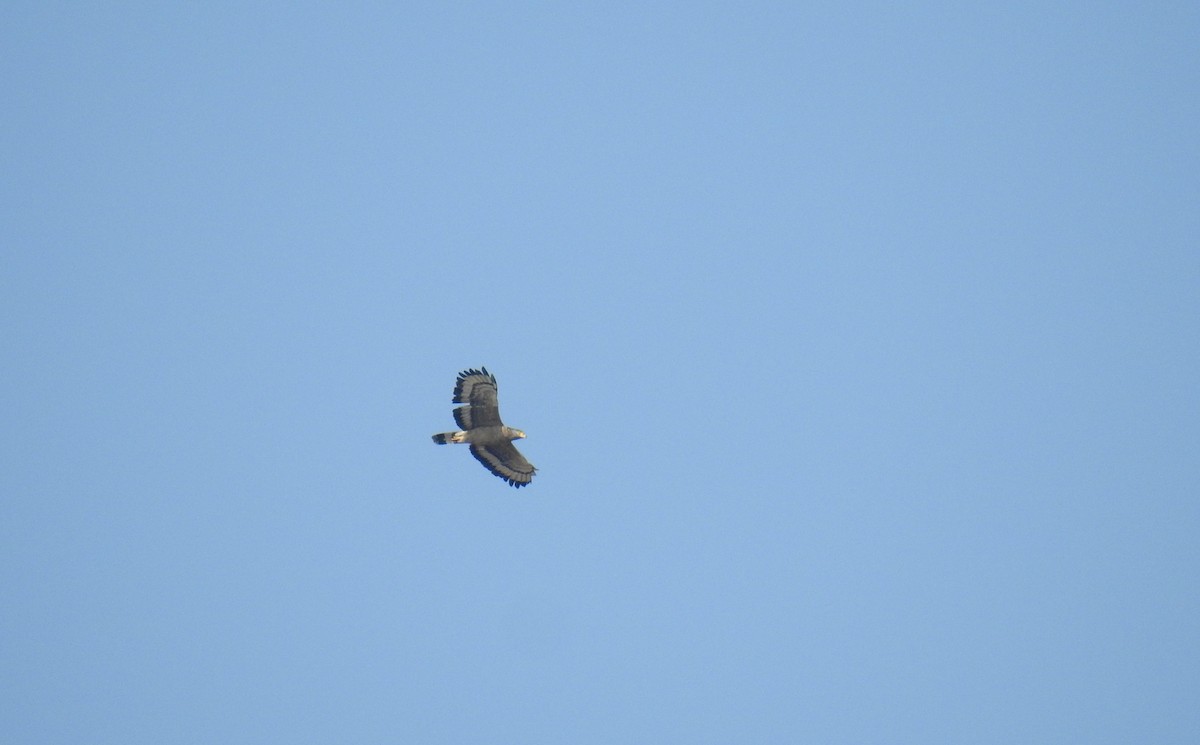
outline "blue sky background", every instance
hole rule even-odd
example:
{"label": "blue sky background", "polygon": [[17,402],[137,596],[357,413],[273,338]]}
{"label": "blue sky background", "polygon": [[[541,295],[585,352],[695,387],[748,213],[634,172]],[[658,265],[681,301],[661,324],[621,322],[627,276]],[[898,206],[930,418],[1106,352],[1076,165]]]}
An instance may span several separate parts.
{"label": "blue sky background", "polygon": [[[728,743],[1194,743],[1200,727],[1200,11],[1191,3],[737,3],[458,4],[8,3],[0,14],[1,484],[0,734],[11,743]],[[429,434],[449,429],[454,374],[482,364],[499,376],[504,419],[530,433],[520,447],[541,470],[530,489],[511,490],[460,449],[434,447]]]}

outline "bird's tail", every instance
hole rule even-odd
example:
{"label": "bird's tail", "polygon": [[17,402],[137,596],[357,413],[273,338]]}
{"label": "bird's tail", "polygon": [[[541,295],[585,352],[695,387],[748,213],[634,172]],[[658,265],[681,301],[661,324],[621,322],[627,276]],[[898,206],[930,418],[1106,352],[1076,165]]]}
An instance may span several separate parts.
{"label": "bird's tail", "polygon": [[437,444],[459,443],[464,442],[466,434],[464,431],[455,431],[457,432],[440,433],[432,436],[433,441]]}

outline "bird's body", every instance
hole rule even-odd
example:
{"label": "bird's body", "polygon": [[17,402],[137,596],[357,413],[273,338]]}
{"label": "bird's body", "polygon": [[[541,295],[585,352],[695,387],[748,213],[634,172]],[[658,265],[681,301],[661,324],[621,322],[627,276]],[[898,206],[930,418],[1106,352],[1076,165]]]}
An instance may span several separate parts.
{"label": "bird's body", "polygon": [[492,473],[516,488],[528,485],[537,469],[517,451],[512,441],[526,436],[523,431],[504,425],[499,416],[496,378],[484,369],[469,369],[459,373],[451,402],[467,404],[453,410],[454,418],[461,430],[433,435],[432,440],[438,444],[469,443],[471,454]]}

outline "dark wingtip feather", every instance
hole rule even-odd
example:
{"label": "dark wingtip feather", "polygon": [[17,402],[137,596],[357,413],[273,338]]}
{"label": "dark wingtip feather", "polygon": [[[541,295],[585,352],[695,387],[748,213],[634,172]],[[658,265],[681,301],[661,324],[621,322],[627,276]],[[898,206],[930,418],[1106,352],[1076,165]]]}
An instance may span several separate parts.
{"label": "dark wingtip feather", "polygon": [[465,403],[463,398],[465,380],[473,376],[479,376],[487,378],[494,386],[498,385],[494,375],[490,374],[485,367],[481,369],[470,368],[459,372],[456,381],[452,403]]}

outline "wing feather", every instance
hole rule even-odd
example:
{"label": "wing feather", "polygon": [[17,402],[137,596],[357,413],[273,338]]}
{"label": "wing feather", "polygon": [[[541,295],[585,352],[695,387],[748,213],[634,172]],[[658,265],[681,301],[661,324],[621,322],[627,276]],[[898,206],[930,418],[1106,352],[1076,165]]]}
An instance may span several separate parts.
{"label": "wing feather", "polygon": [[471,454],[492,473],[518,489],[530,483],[537,469],[508,441],[480,444],[470,444]]}
{"label": "wing feather", "polygon": [[481,370],[469,369],[458,374],[452,402],[468,404],[454,410],[455,420],[460,427],[465,430],[491,426],[502,426],[498,405],[498,388],[495,377],[489,373],[484,366]]}

